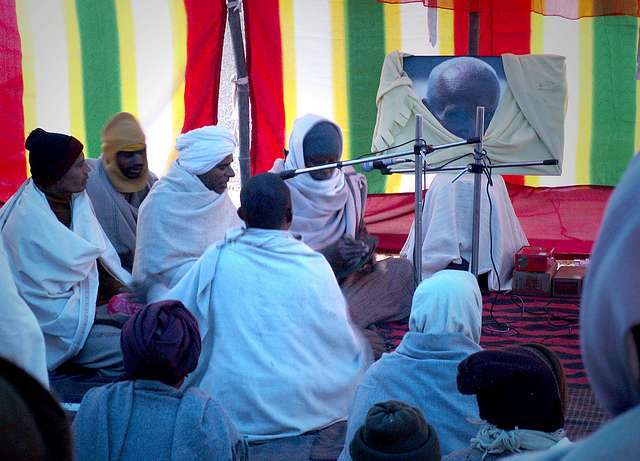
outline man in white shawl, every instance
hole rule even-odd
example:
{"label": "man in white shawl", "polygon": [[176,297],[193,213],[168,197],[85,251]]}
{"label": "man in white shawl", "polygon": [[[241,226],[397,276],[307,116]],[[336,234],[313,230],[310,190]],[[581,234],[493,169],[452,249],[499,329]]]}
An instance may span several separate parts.
{"label": "man in white shawl", "polygon": [[129,271],[133,269],[133,261],[135,250],[137,216],[140,205],[148,194],[157,177],[148,170],[145,136],[136,118],[130,113],[122,112],[115,115],[104,127],[102,133],[102,156],[97,159],[86,159],[91,168],[86,190],[90,197],[97,217],[103,229],[118,253],[123,267]]}
{"label": "man in white shawl", "polygon": [[[473,175],[467,174],[453,183],[454,174],[437,174],[431,184],[425,198],[422,222],[422,273],[425,278],[447,267],[467,269],[471,259],[472,226],[473,218]],[[461,57],[445,61],[434,68],[429,76],[426,96],[422,101],[438,124],[457,138],[468,139],[475,135],[475,113],[477,105],[485,107],[485,130],[489,126],[500,101],[500,84],[495,70],[479,59],[470,57]],[[493,290],[511,288],[514,254],[528,243],[514,211],[502,176],[494,173],[488,186],[486,177],[482,176],[482,186],[478,274],[488,274],[488,287]],[[412,230],[402,251],[406,255],[413,255],[414,239]]]}
{"label": "man in white shawl", "polygon": [[25,145],[30,152],[29,161],[32,175],[0,210],[0,226],[2,238],[18,292],[35,315],[44,334],[48,369],[53,370],[68,361],[78,366],[93,369],[103,375],[117,375],[123,371],[122,358],[119,342],[120,330],[113,326],[95,323],[97,306],[105,303],[131,281],[130,274],[121,267],[117,254],[93,213],[90,200],[85,191],[88,173],[83,153],[83,145],[75,138],[64,134],[50,133],[38,128],[28,136]]}
{"label": "man in white shawl", "polygon": [[640,158],[636,155],[610,199],[598,239],[593,251],[589,268],[583,289],[580,316],[580,336],[583,358],[588,376],[599,404],[608,411],[612,419],[590,436],[572,445],[558,446],[543,452],[514,456],[513,460],[530,461],[589,461],[608,460],[629,461],[637,459],[640,452],[640,438],[637,433],[640,422],[640,301],[640,270],[638,264],[640,251]]}
{"label": "man in white shawl", "polygon": [[[350,167],[339,169],[329,169],[296,176],[286,182],[291,192],[293,211],[293,220],[290,231],[301,236],[303,241],[313,249],[323,254],[332,266],[348,304],[351,318],[369,340],[377,357],[385,350],[384,341],[375,330],[375,323],[404,319],[409,315],[414,286],[411,263],[404,258],[390,258],[376,262],[374,253],[376,240],[367,233],[364,216],[367,194],[367,179]],[[335,123],[315,115],[308,114],[296,120],[289,141],[289,152],[284,160],[277,159],[271,171],[277,173],[287,169],[296,169],[337,162],[342,154],[342,132]]]}
{"label": "man in white shawl", "polygon": [[49,382],[47,370],[44,338],[36,317],[19,295],[17,291],[2,239],[0,239],[0,298],[2,302],[0,306],[0,315],[3,320],[0,324],[0,355],[18,365],[28,372],[47,388],[49,387]]}
{"label": "man in white shawl", "polygon": [[339,461],[350,460],[349,445],[358,429],[364,424],[368,411],[375,403],[390,400],[399,400],[419,408],[438,434],[441,450],[443,454],[466,447],[478,429],[468,420],[478,418],[478,409],[474,397],[459,394],[456,385],[457,368],[460,362],[470,355],[481,350],[480,346],[482,299],[478,285],[473,275],[462,271],[445,270],[422,282],[415,292],[409,322],[409,330],[394,353],[385,354],[368,369],[357,389],[349,417],[344,449],[340,456]]}
{"label": "man in white shawl", "polygon": [[155,183],[151,191],[139,209],[135,258],[133,270],[134,281],[146,289],[148,302],[160,300],[180,279],[211,244],[223,238],[226,231],[242,225],[236,209],[228,195],[227,182],[235,175],[231,165],[236,144],[233,134],[222,126],[205,126],[181,135],[176,142],[178,157],[165,176]]}
{"label": "man in white shawl", "polygon": [[203,343],[203,352],[195,372],[187,378],[186,384],[200,387],[216,398],[228,412],[239,431],[249,442],[296,436],[326,427],[345,418],[358,381],[370,362],[370,353],[366,342],[350,325],[344,298],[329,265],[323,256],[295,238],[288,230],[291,220],[291,207],[288,189],[277,175],[267,173],[251,178],[241,191],[241,215],[248,228],[228,231],[224,241],[211,246],[165,298],[182,301],[198,320]]}

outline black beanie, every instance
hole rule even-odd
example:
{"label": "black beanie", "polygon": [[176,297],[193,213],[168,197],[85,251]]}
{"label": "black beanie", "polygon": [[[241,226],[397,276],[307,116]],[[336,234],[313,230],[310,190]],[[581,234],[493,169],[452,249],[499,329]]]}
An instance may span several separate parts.
{"label": "black beanie", "polygon": [[337,153],[339,157],[342,153],[342,137],[338,127],[330,121],[320,121],[314,125],[305,135],[303,141],[303,152],[306,159],[316,154],[333,154]]}
{"label": "black beanie", "polygon": [[65,134],[48,132],[40,128],[37,128],[30,133],[25,142],[26,149],[29,150],[29,163],[32,177],[36,184],[43,187],[48,187],[54,184],[64,176],[82,152],[84,147],[82,143],[74,137]]}
{"label": "black beanie", "polygon": [[461,362],[458,367],[457,384],[459,391],[466,395],[476,395],[480,416],[484,420],[504,430],[525,429],[553,432],[564,427],[564,419],[558,384],[550,366],[542,361],[535,353],[519,347],[500,350],[483,351],[473,354]]}
{"label": "black beanie", "polygon": [[438,437],[434,428],[426,422],[420,410],[399,401],[393,400],[376,404],[369,410],[364,424],[356,433],[350,444],[350,455],[354,461],[365,460],[370,461],[422,461],[441,460],[441,455]]}

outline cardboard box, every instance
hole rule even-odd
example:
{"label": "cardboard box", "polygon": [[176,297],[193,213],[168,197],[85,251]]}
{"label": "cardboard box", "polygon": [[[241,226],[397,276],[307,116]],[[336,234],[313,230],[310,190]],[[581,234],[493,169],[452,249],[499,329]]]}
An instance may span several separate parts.
{"label": "cardboard box", "polygon": [[554,253],[555,249],[549,249],[537,246],[524,246],[515,254],[515,270],[527,272],[537,272],[544,273],[551,267],[555,265]]}
{"label": "cardboard box", "polygon": [[552,280],[553,291],[553,297],[580,297],[582,286],[586,268],[583,266],[563,266],[558,269]]}
{"label": "cardboard box", "polygon": [[512,290],[513,294],[540,296],[550,296],[552,287],[552,280],[556,270],[555,264],[547,268],[546,272],[534,272],[515,270],[512,285]]}

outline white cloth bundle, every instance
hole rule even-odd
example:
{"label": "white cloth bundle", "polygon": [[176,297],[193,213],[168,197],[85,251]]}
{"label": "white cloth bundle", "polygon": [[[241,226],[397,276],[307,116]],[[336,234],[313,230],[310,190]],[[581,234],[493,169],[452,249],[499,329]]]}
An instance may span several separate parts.
{"label": "white cloth bundle", "polygon": [[[467,174],[452,184],[453,174],[438,174],[434,179],[425,196],[422,220],[422,275],[426,278],[445,268],[452,262],[460,263],[462,258],[471,263],[473,216],[473,177]],[[489,219],[490,205],[486,194],[487,178],[482,176],[482,196],[480,214],[479,261],[478,268],[480,274],[489,272],[489,288],[496,291],[499,285],[502,290],[511,288],[514,254],[523,246],[528,245],[528,241],[515,214],[502,176],[493,175],[493,186],[489,186],[489,193],[491,197],[491,220]],[[412,226],[410,233],[401,253],[413,261],[414,235]],[[497,274],[493,269],[492,256],[497,269]]]}
{"label": "white cloth bundle", "polygon": [[210,170],[222,161],[227,156],[234,153],[236,148],[236,143],[235,138],[229,130],[221,126],[213,125],[192,130],[178,137],[176,141],[176,148],[179,152],[178,158],[177,162],[187,171],[195,175],[199,175],[205,173]]}
{"label": "white cloth bundle", "polygon": [[[346,234],[354,237],[364,208],[363,195],[366,199],[366,180],[362,175],[356,174],[354,168],[346,167],[342,169],[334,169],[330,178],[325,180],[316,180],[308,174],[302,174],[286,181],[291,193],[293,213],[293,221],[289,230],[295,234],[300,234],[304,242],[312,248],[318,250],[334,243]],[[314,125],[320,122],[332,122],[317,115],[307,114],[296,120],[289,140],[289,154],[285,160],[277,159],[271,171],[277,174],[285,169],[296,169],[305,168],[303,145],[304,138]],[[350,180],[355,194],[351,193],[350,187],[346,182]],[[340,128],[334,124],[340,132]]]}
{"label": "white cloth bundle", "polygon": [[98,277],[97,258],[111,274],[125,285],[131,283],[131,276],[121,266],[116,252],[94,214],[89,197],[84,191],[74,196],[72,200],[72,219],[71,230],[60,223],[51,209],[44,194],[28,179],[0,211],[0,226],[2,230],[2,237],[18,291],[37,318],[44,335],[47,353],[47,364],[49,369],[54,369],[79,352],[85,342],[94,321],[98,288]]}

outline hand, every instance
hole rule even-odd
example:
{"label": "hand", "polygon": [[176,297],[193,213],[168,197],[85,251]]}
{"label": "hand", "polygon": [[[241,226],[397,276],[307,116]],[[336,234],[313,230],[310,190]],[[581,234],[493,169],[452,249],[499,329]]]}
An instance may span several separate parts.
{"label": "hand", "polygon": [[370,249],[368,245],[363,240],[357,240],[350,236],[344,235],[338,242],[338,253],[341,259],[346,262],[354,260],[358,260],[366,256]]}

